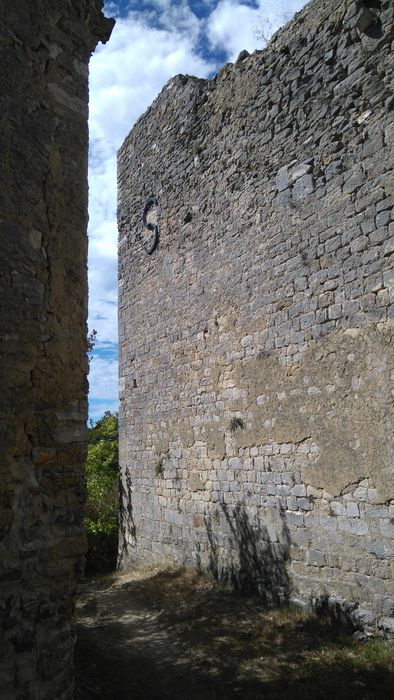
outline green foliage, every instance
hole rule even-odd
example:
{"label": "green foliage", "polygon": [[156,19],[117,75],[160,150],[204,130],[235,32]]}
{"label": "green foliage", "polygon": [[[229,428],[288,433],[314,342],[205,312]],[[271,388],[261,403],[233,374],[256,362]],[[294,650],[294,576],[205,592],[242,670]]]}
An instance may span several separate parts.
{"label": "green foliage", "polygon": [[107,411],[103,417],[91,426],[89,430],[88,452],[86,469],[88,497],[86,507],[86,516],[85,521],[88,538],[87,571],[92,572],[108,570],[115,567],[116,560],[118,521],[118,416]]}
{"label": "green foliage", "polygon": [[235,416],[231,418],[229,428],[231,433],[235,432],[239,429],[243,429],[245,426],[244,422],[242,418],[236,417]]}
{"label": "green foliage", "polygon": [[96,343],[97,334],[97,330],[93,329],[90,333],[89,331],[86,342],[86,347],[88,355],[88,357],[89,363],[93,358],[93,350]]}
{"label": "green foliage", "polygon": [[158,460],[155,465],[155,473],[157,478],[159,478],[163,476],[164,474],[164,458],[162,455]]}

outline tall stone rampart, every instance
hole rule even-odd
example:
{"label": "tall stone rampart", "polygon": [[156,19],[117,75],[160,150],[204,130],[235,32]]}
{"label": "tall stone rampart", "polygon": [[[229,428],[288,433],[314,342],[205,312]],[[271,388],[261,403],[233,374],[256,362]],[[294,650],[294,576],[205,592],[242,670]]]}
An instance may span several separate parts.
{"label": "tall stone rampart", "polygon": [[393,632],[393,500],[394,136],[394,3],[314,0],[262,51],[243,53],[210,81],[183,76],[173,78],[134,127],[119,152],[120,416],[123,516],[119,557],[122,567],[138,561],[193,563],[218,575],[258,590],[269,601],[295,600],[347,610],[355,623]]}
{"label": "tall stone rampart", "polygon": [[83,530],[84,472],[87,408],[86,316],[87,312],[87,244],[88,60],[98,41],[108,39],[113,23],[103,17],[101,0],[36,1],[4,0],[1,5],[0,150],[0,306],[0,443],[1,465],[0,492],[0,695],[3,700],[49,700],[73,698],[74,594],[77,577],[82,572],[86,546]]}

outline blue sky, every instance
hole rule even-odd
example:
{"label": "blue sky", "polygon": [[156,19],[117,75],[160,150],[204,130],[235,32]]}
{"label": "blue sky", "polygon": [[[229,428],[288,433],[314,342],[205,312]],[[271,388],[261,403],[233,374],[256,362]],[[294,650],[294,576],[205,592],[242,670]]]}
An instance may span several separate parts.
{"label": "blue sky", "polygon": [[98,47],[90,63],[90,87],[89,224],[89,330],[97,329],[97,338],[90,370],[90,418],[96,420],[107,410],[116,411],[118,404],[117,355],[117,239],[116,216],[116,152],[135,122],[174,74],[183,73],[206,78],[212,77],[225,62],[234,61],[241,50],[247,48],[250,52],[265,45],[259,35],[269,36],[307,3],[303,0],[109,0],[105,4],[105,15],[115,17],[117,21],[111,38],[107,45]]}

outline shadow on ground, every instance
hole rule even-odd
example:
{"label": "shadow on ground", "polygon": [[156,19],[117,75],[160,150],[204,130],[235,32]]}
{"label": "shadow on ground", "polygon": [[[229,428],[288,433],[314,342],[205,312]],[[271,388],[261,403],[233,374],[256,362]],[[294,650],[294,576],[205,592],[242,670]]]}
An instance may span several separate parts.
{"label": "shadow on ground", "polygon": [[390,697],[394,688],[392,647],[385,641],[361,642],[323,620],[285,608],[273,610],[267,608],[259,598],[243,596],[193,571],[140,571],[126,575],[108,576],[86,581],[81,587],[78,609],[78,639],[76,649],[77,683],[75,700],[91,700],[98,697],[107,700],[206,700],[238,698],[245,700],[274,698],[340,698],[366,700]]}

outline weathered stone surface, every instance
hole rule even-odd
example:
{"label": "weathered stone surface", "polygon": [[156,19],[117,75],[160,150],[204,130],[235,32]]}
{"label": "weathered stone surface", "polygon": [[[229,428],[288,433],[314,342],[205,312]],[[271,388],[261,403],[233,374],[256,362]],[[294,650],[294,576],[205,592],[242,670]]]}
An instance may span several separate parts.
{"label": "weathered stone surface", "polygon": [[377,15],[373,11],[366,6],[360,13],[357,18],[356,25],[357,29],[361,32],[365,32],[370,26],[376,22]]}
{"label": "weathered stone surface", "polygon": [[100,0],[60,0],[55,2],[6,0],[1,5],[0,150],[0,237],[1,241],[0,272],[0,444],[1,464],[0,497],[0,697],[16,700],[64,700],[73,698],[73,598],[77,576],[82,572],[85,548],[83,524],[87,373],[86,346],[87,151],[88,147],[87,118],[88,96],[87,71],[88,60],[99,39],[106,39],[113,25],[102,17]]}
{"label": "weathered stone surface", "polygon": [[[382,27],[382,35],[356,34],[360,2],[315,0],[275,37],[268,49],[245,57],[238,65],[226,65],[212,82],[179,76],[170,81],[129,135],[119,153],[120,420],[123,485],[123,518],[120,563],[125,567],[135,560],[190,562],[242,584],[248,579],[270,601],[286,597],[308,600],[329,596],[334,601],[349,601],[345,611],[360,606],[369,625],[388,615],[386,601],[394,597],[390,575],[393,541],[389,510],[394,494],[393,451],[394,330],[392,320],[393,160],[392,116],[386,98],[393,93],[393,3],[383,2],[375,14]],[[158,201],[159,246],[151,257],[144,255],[141,215],[146,200],[153,193]],[[156,478],[154,466],[163,444],[167,455],[163,477]]]}

